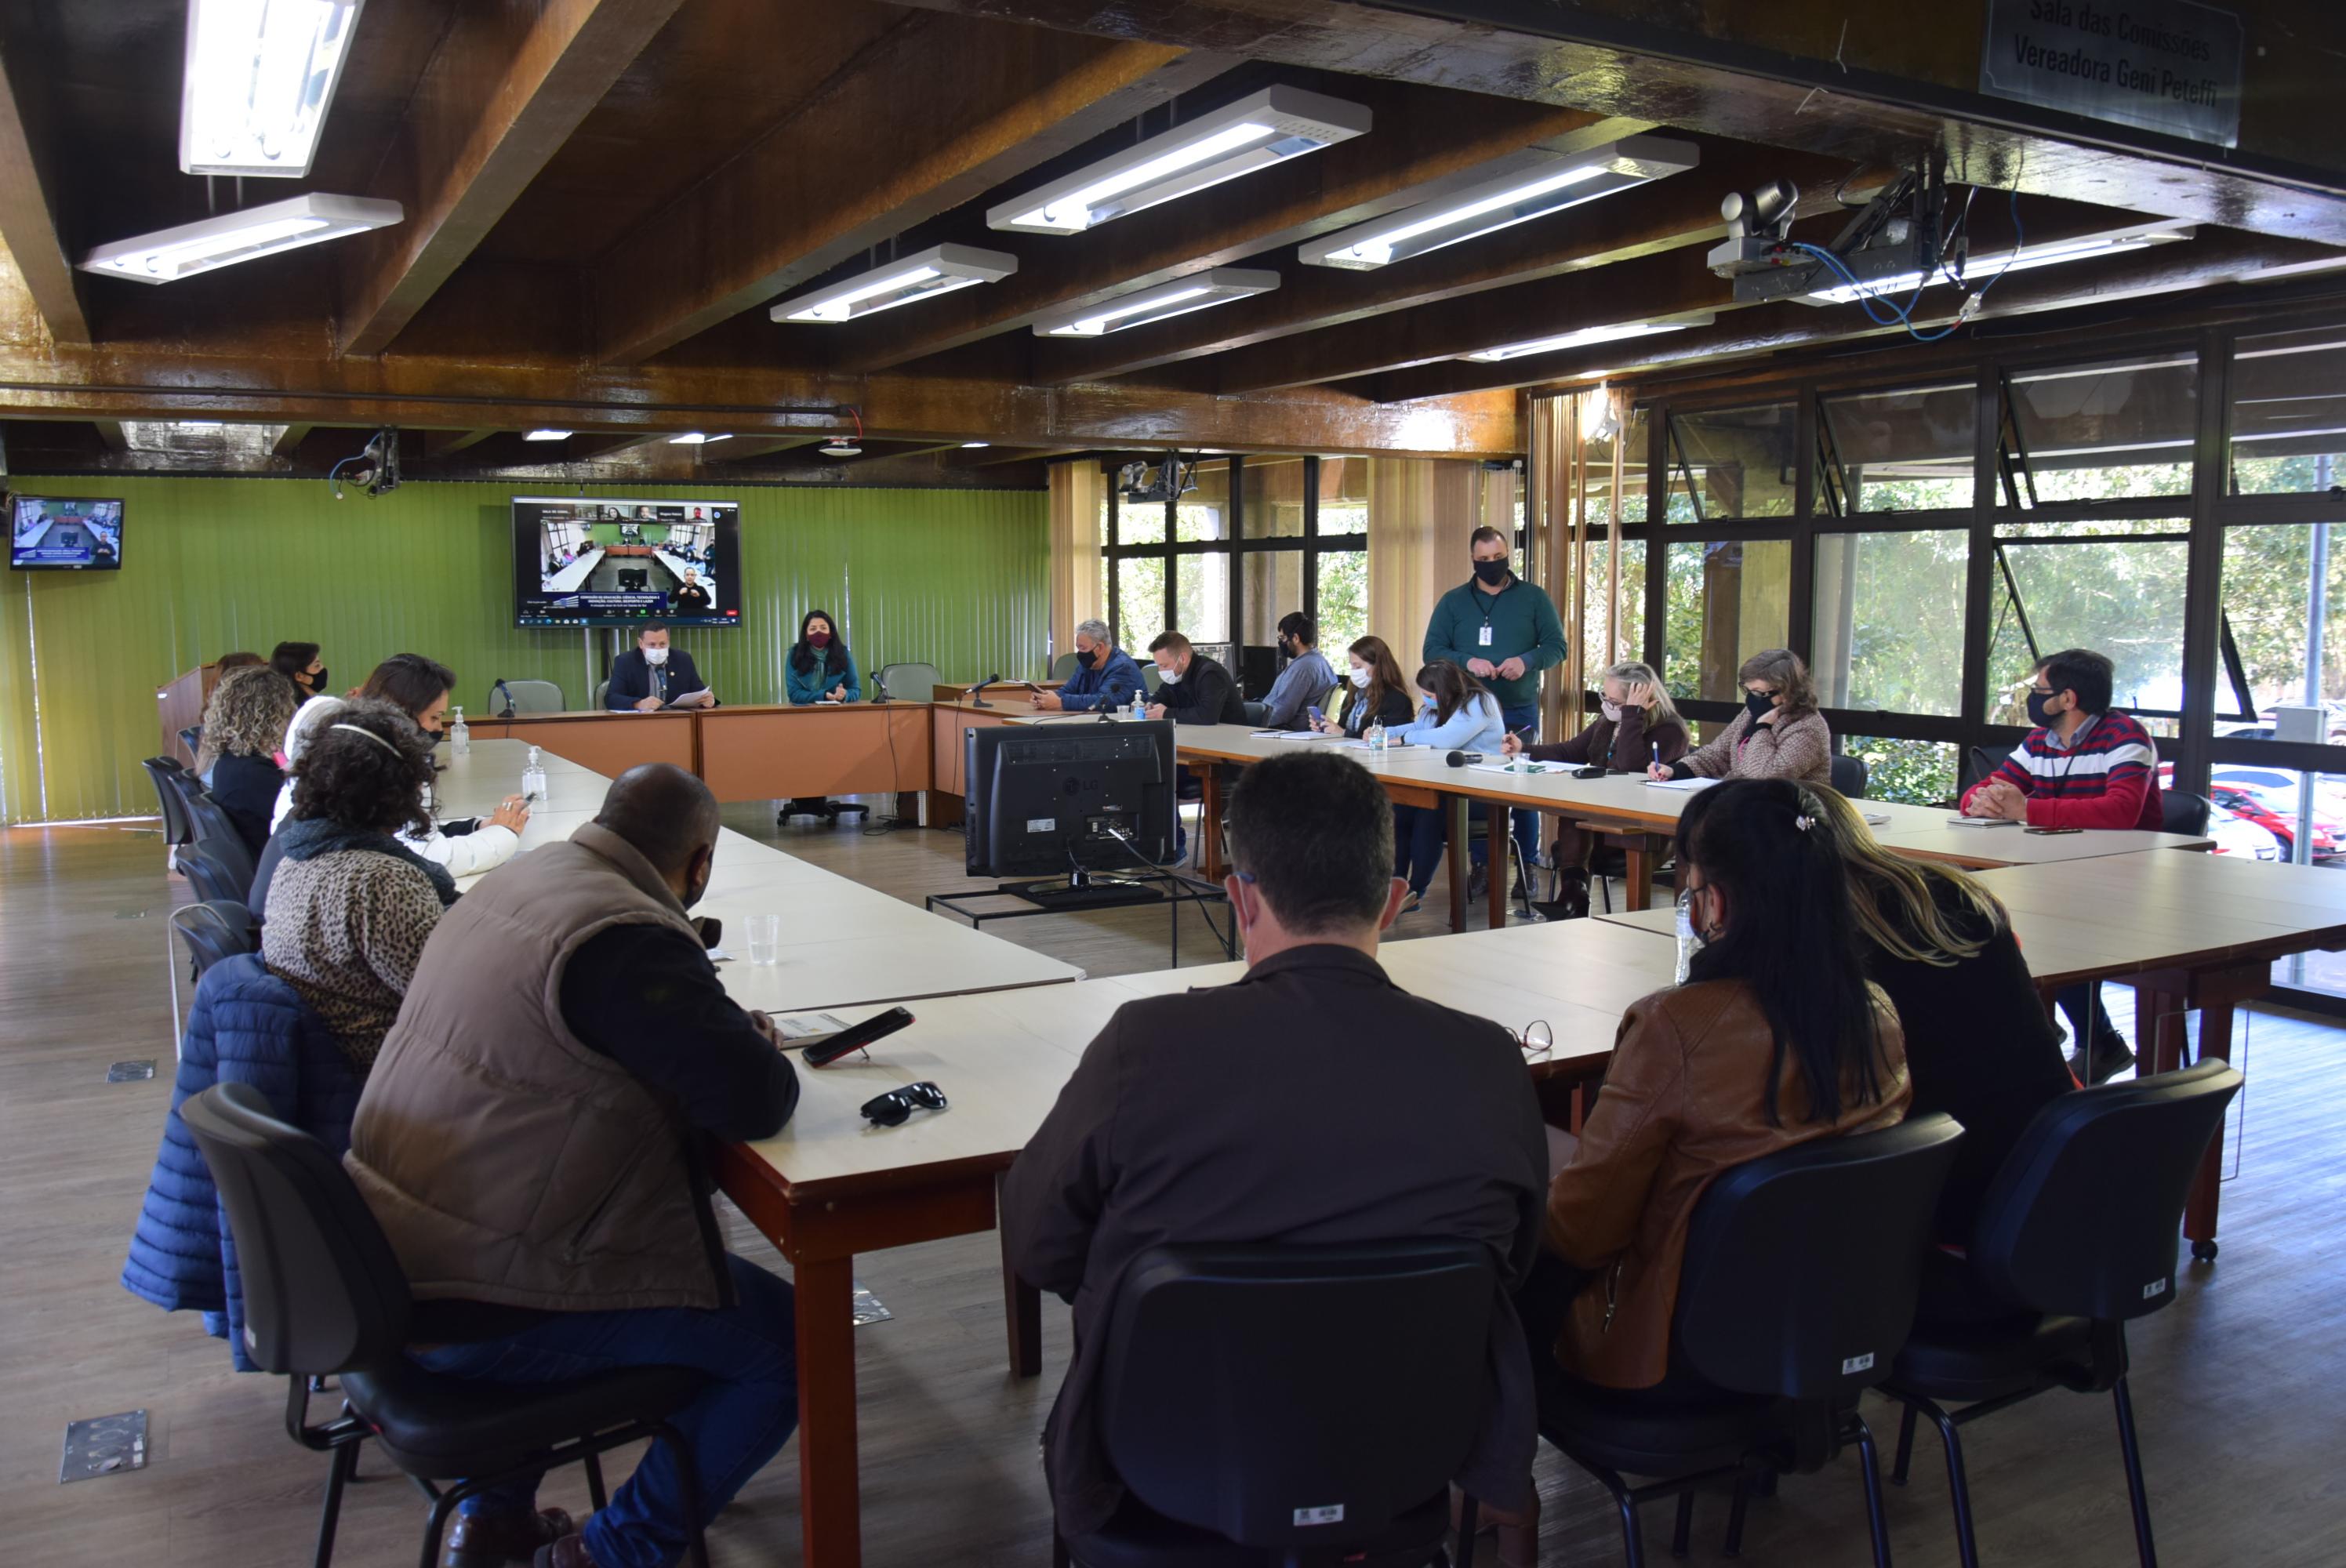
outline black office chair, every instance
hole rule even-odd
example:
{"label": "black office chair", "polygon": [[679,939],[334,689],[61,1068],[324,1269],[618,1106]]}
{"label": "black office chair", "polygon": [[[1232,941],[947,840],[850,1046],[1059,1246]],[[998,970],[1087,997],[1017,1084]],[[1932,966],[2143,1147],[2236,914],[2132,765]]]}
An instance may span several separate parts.
{"label": "black office chair", "polygon": [[[464,1498],[536,1471],[576,1462],[585,1464],[594,1506],[606,1505],[599,1455],[648,1437],[668,1442],[690,1499],[699,1495],[692,1455],[667,1420],[698,1396],[706,1380],[695,1369],[657,1367],[627,1369],[570,1382],[506,1386],[448,1379],[427,1372],[405,1357],[412,1303],[406,1280],[384,1235],[341,1164],[312,1136],[271,1116],[266,1098],[251,1084],[228,1082],[188,1100],[179,1110],[213,1176],[236,1247],[245,1299],[246,1349],[261,1370],[290,1375],[287,1431],[305,1447],[332,1454],[315,1555],[318,1568],[330,1563],[343,1489],[356,1467],[359,1444],[368,1440],[434,1499],[421,1562],[436,1565],[446,1521]],[[311,1378],[338,1374],[346,1413],[315,1426],[307,1421]],[[693,1562],[709,1568],[697,1504],[687,1518]]]}
{"label": "black office chair", "polygon": [[177,847],[192,841],[192,832],[181,781],[189,777],[185,769],[173,759],[158,757],[141,761],[157,792],[167,845]]}
{"label": "black office chair", "polygon": [[253,952],[258,949],[258,930],[245,905],[239,901],[220,901],[200,902],[178,908],[170,916],[170,922],[188,950],[191,966],[190,980],[199,982],[209,968],[226,958]]}
{"label": "black office chair", "polygon": [[1967,1568],[1979,1563],[1958,1428],[2055,1388],[2113,1395],[2140,1563],[2156,1565],[2147,1494],[2127,1379],[2126,1321],[2164,1308],[2173,1301],[2179,1225],[2190,1186],[2243,1077],[2223,1062],[2209,1061],[2189,1069],[2063,1095],[2038,1111],[1986,1191],[1967,1257],[1980,1288],[2014,1308],[2009,1320],[1943,1329],[1920,1324],[1901,1350],[1883,1391],[1905,1405],[1892,1480],[1905,1481],[1918,1414],[1933,1421],[1944,1443],[1961,1563]]}
{"label": "black office chair", "polygon": [[[225,810],[205,790],[191,788],[184,793],[184,805],[189,818],[192,840],[198,843],[213,840],[217,850],[234,871],[240,882],[249,886],[255,865],[255,856]],[[187,776],[189,785],[193,785],[193,775]]]}
{"label": "black office chair", "polygon": [[[241,907],[248,901],[251,884],[249,854],[240,840],[224,842],[215,838],[202,838],[178,851],[177,863],[200,902],[231,902]],[[237,863],[240,855],[245,864]]]}
{"label": "black office chair", "polygon": [[1968,749],[1959,772],[1959,792],[1965,793],[2001,767],[2015,748],[2007,747],[1975,746]]}
{"label": "black office chair", "polygon": [[1863,758],[1836,754],[1830,758],[1831,785],[1839,793],[1848,799],[1861,799],[1865,797],[1870,776],[1868,765]]}
{"label": "black office chair", "polygon": [[[1098,1404],[1102,1441],[1128,1496],[1107,1525],[1064,1544],[1080,1568],[1254,1568],[1350,1563],[1413,1568],[1437,1560],[1448,1519],[1448,1484],[1468,1459],[1484,1420],[1490,1317],[1499,1283],[1488,1248],[1477,1243],[1425,1240],[1341,1246],[1223,1245],[1152,1247],[1126,1269],[1109,1313]],[[1471,1499],[1462,1531],[1459,1563],[1469,1568],[1475,1526]],[[1393,1354],[1396,1324],[1408,1325],[1409,1354]]]}
{"label": "black office chair", "polygon": [[2214,808],[2212,800],[2204,796],[2170,790],[2161,790],[2162,829],[2166,832],[2199,837],[2206,835]]}
{"label": "black office chair", "polygon": [[[1628,1568],[1645,1563],[1637,1505],[1665,1495],[1678,1498],[1673,1554],[1685,1555],[1696,1486],[1728,1476],[1736,1483],[1725,1551],[1737,1553],[1753,1478],[1818,1471],[1852,1441],[1858,1446],[1876,1563],[1890,1563],[1872,1434],[1856,1410],[1860,1391],[1882,1380],[1912,1322],[1934,1208],[1962,1131],[1950,1117],[1934,1114],[1873,1134],[1814,1140],[1731,1169],[1715,1180],[1698,1204],[1687,1240],[1669,1361],[1720,1390],[1715,1402],[1576,1389],[1572,1399],[1543,1399],[1542,1435],[1607,1488],[1619,1512]],[[1633,1489],[1623,1473],[1659,1478]]]}
{"label": "black office chair", "polygon": [[179,729],[177,736],[189,753],[191,759],[199,756],[203,727],[200,723]]}

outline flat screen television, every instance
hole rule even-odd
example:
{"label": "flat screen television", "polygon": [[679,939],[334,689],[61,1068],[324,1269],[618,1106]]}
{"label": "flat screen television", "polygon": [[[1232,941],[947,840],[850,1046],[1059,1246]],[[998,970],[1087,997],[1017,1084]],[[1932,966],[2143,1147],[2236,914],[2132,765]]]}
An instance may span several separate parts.
{"label": "flat screen television", "polygon": [[16,494],[11,496],[11,568],[18,570],[117,570],[121,566],[122,501],[109,499],[55,498]]}
{"label": "flat screen television", "polygon": [[735,626],[740,625],[739,507],[732,502],[515,497],[512,502],[515,626],[531,628],[630,626],[654,617],[679,626]]}
{"label": "flat screen television", "polygon": [[977,877],[1054,876],[1073,871],[1147,871],[1142,859],[1163,867],[1175,861],[1175,746],[1171,720],[974,728],[965,732],[966,869]]}

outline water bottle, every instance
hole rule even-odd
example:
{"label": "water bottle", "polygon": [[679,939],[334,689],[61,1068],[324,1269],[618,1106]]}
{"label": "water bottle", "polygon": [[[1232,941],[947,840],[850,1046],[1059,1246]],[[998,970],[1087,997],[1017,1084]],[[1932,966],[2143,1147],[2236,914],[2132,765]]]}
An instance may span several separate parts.
{"label": "water bottle", "polygon": [[1677,946],[1675,983],[1682,985],[1688,983],[1692,957],[1705,944],[1694,927],[1689,901],[1682,895],[1676,902],[1676,939]]}
{"label": "water bottle", "polygon": [[539,748],[534,746],[529,748],[522,779],[521,794],[533,804],[545,802],[548,792],[546,776],[542,765]]}
{"label": "water bottle", "polygon": [[465,722],[462,707],[454,708],[454,718],[448,728],[448,736],[452,755],[460,758],[469,756],[470,750],[469,728]]}
{"label": "water bottle", "polygon": [[1388,728],[1380,718],[1372,720],[1365,736],[1368,747],[1373,753],[1381,754],[1387,751],[1389,745]]}
{"label": "water bottle", "polygon": [[1147,720],[1147,700],[1145,689],[1136,689],[1129,716],[1130,721],[1142,722]]}

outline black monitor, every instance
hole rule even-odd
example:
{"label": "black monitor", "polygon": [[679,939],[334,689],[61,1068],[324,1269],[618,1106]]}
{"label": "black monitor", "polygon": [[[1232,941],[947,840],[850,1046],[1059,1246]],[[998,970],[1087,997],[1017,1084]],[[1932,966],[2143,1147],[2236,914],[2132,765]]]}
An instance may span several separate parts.
{"label": "black monitor", "polygon": [[739,562],[739,506],[733,501],[517,497],[512,501],[515,622],[520,627],[632,626],[652,618],[680,626],[738,626],[742,606]]}
{"label": "black monitor", "polygon": [[965,732],[966,869],[977,877],[1053,876],[1120,871],[1141,872],[1173,863],[1176,857],[1176,782],[1174,734],[1170,720],[973,728]]}

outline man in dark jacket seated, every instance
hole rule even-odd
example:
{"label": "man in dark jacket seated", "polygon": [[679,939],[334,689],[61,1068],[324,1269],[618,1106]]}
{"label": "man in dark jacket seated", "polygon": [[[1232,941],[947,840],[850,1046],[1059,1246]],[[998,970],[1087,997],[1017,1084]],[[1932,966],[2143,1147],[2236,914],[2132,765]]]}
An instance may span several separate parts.
{"label": "man in dark jacket seated", "polygon": [[1474,1238],[1492,1247],[1504,1284],[1491,1303],[1491,1404],[1462,1483],[1502,1509],[1528,1508],[1525,1482],[1536,1441],[1530,1357],[1508,1293],[1525,1278],[1541,1243],[1548,1157],[1544,1126],[1520,1050],[1500,1025],[1413,997],[1388,980],[1374,954],[1407,890],[1392,876],[1392,815],[1387,796],[1368,771],[1343,757],[1307,750],[1255,763],[1235,788],[1229,820],[1234,871],[1224,884],[1247,946],[1248,975],[1232,984],[1127,1003],[1089,1045],[1055,1106],[1009,1172],[1000,1211],[1008,1258],[1025,1281],[1073,1299],[1077,1352],[1046,1431],[1046,1469],[1061,1532],[1071,1538],[1100,1528],[1117,1510],[1124,1492],[1098,1438],[1099,1363],[1109,1337],[1102,1315],[1127,1263],[1148,1247],[1173,1242],[1343,1244],[1403,1238]]}
{"label": "man in dark jacket seated", "polygon": [[1111,631],[1105,622],[1089,618],[1077,626],[1073,636],[1078,667],[1056,692],[1045,691],[1035,697],[1034,706],[1039,711],[1113,711],[1127,708],[1143,683],[1137,665],[1115,644]]}
{"label": "man in dark jacket seated", "polygon": [[[713,1517],[789,1438],[797,1420],[793,1299],[790,1284],[725,1251],[708,1195],[704,1139],[754,1140],[776,1135],[796,1106],[798,1082],[766,1016],[729,999],[686,912],[706,889],[720,819],[708,786],[672,764],[630,769],[613,784],[597,819],[568,840],[521,856],[456,904],[435,929],[360,1102],[347,1165],[400,1258],[417,1301],[413,1358],[437,1373],[506,1383],[560,1380],[628,1364],[693,1367],[709,1375],[703,1394],[672,1420],[698,1463],[703,1517]],[[667,1445],[654,1443],[611,1502],[578,1532],[560,1512],[535,1512],[535,1481],[474,1499],[449,1536],[450,1563],[531,1554],[542,1568],[645,1568],[677,1562],[686,1548],[680,1475]]]}
{"label": "man in dark jacket seated", "polygon": [[654,711],[668,705],[682,708],[712,708],[718,705],[714,693],[703,682],[688,651],[670,647],[670,633],[665,622],[654,620],[640,626],[636,647],[620,654],[612,663],[605,706],[612,711]]}

